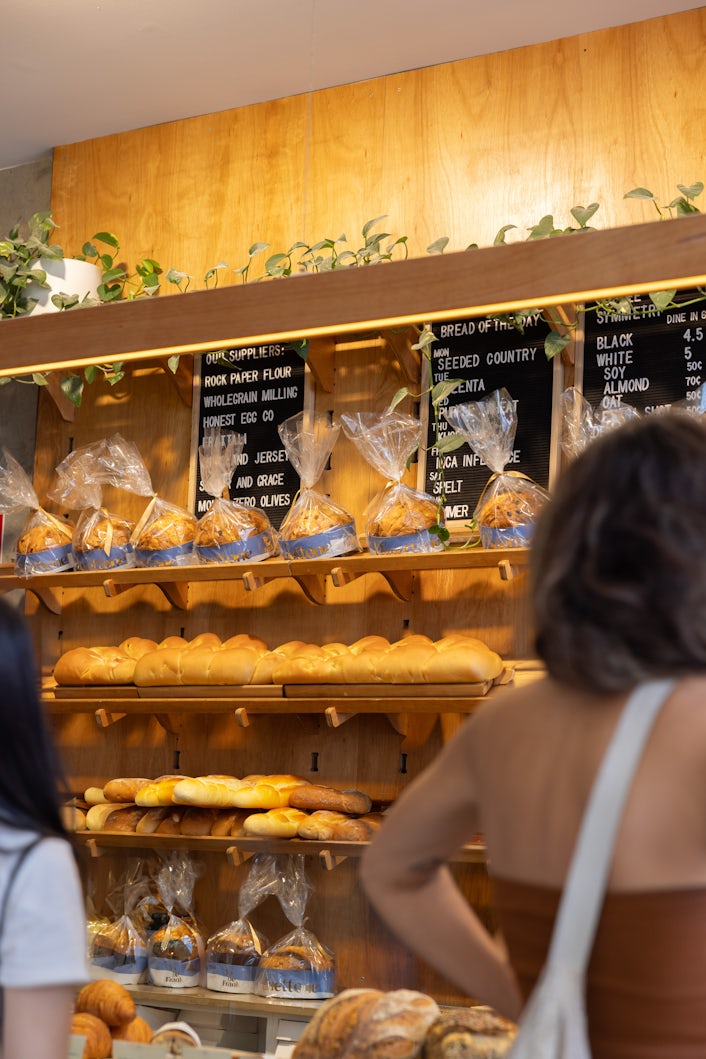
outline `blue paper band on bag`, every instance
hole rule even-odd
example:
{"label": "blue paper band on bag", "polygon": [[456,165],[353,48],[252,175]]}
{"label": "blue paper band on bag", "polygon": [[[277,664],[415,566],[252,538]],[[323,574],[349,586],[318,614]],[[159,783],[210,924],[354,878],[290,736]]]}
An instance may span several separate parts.
{"label": "blue paper band on bag", "polygon": [[80,570],[106,570],[121,567],[133,567],[136,561],[135,552],[131,544],[111,547],[109,554],[103,549],[90,549],[86,551],[74,551],[74,557],[75,567]]}
{"label": "blue paper band on bag", "polygon": [[116,955],[96,956],[91,956],[90,961],[91,965],[116,974],[131,975],[143,974],[147,968],[147,955],[145,949],[144,954],[138,952],[134,952],[128,957],[123,957],[123,962],[119,962],[120,957]]}
{"label": "blue paper band on bag", "polygon": [[291,540],[280,539],[280,549],[284,557],[290,559],[300,559],[339,556],[358,549],[358,542],[353,521],[341,526],[334,527],[323,532]]}
{"label": "blue paper band on bag", "polygon": [[48,572],[59,572],[71,569],[73,565],[72,545],[68,544],[46,549],[31,553],[16,553],[15,560],[15,573],[20,576],[26,576]]}
{"label": "blue paper band on bag", "polygon": [[522,525],[502,528],[479,525],[480,539],[483,548],[500,548],[523,547],[530,544],[535,524],[533,522]]}
{"label": "blue paper band on bag", "polygon": [[432,534],[427,530],[423,530],[416,533],[384,537],[368,535],[368,546],[370,551],[378,554],[387,553],[417,553],[441,550],[443,545],[438,535]]}
{"label": "blue paper band on bag", "polygon": [[207,965],[207,988],[218,991],[247,992],[253,992],[254,983],[257,969],[256,962],[251,965],[236,965],[210,961]]}
{"label": "blue paper band on bag", "polygon": [[205,564],[238,562],[245,561],[258,561],[274,555],[276,551],[276,544],[273,532],[269,529],[249,537],[245,539],[212,546],[199,545],[194,548],[200,562]]}
{"label": "blue paper band on bag", "polygon": [[171,548],[163,549],[136,549],[135,554],[138,567],[163,567],[189,565],[193,560],[193,545],[191,541]]}
{"label": "blue paper band on bag", "polygon": [[308,999],[324,998],[335,995],[336,988],[336,978],[334,970],[319,971],[307,970],[290,970],[270,968],[260,968],[256,977],[256,991],[262,995],[293,996]]}

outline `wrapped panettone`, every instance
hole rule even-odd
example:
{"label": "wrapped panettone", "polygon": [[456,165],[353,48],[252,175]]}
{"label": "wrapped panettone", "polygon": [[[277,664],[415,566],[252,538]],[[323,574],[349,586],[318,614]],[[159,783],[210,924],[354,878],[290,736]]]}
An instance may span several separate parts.
{"label": "wrapped panettone", "polygon": [[421,444],[422,426],[418,419],[393,410],[380,414],[365,412],[341,415],[341,420],[345,431],[366,459],[389,483],[371,502],[365,514],[365,530],[370,551],[376,553],[411,553],[435,551],[443,547],[439,533],[433,531],[444,523],[441,505],[431,496],[401,482],[409,459]]}
{"label": "wrapped panettone", "polygon": [[201,480],[204,490],[214,498],[206,513],[199,519],[194,542],[197,557],[200,563],[215,563],[262,560],[277,552],[276,535],[266,515],[262,510],[224,498],[242,456],[244,436],[236,433],[221,434],[220,427],[205,431],[203,442],[199,447],[199,461]]}
{"label": "wrapped panettone", "polygon": [[135,548],[137,565],[143,567],[189,565],[193,560],[193,544],[196,533],[197,519],[187,511],[154,496],[133,532],[132,538]]}
{"label": "wrapped panettone", "polygon": [[3,447],[0,462],[0,511],[6,513],[29,509],[30,513],[20,534],[15,553],[15,573],[19,576],[30,576],[39,573],[64,571],[72,568],[71,539],[74,525],[57,518],[42,508],[29,476],[7,449]]}

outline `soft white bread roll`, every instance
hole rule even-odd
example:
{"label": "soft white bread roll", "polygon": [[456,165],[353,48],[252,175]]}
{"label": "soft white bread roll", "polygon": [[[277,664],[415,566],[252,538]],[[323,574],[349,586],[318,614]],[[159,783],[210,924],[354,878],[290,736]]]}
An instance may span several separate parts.
{"label": "soft white bread roll", "polygon": [[192,638],[186,645],[186,649],[189,650],[207,647],[214,649],[220,648],[222,644],[220,637],[211,632],[203,632]]}
{"label": "soft white bread roll", "polygon": [[57,684],[64,686],[127,684],[131,683],[133,679],[135,660],[118,647],[106,647],[96,646],[74,648],[64,653],[58,660],[54,668],[53,674]]}
{"label": "soft white bread roll", "polygon": [[356,653],[352,651],[347,655],[336,656],[332,661],[332,671],[334,678],[331,682],[356,684],[379,683],[384,682],[380,670],[381,660],[389,650],[390,646],[388,642],[384,648],[374,648]]}
{"label": "soft white bread roll", "polygon": [[250,684],[268,684],[273,683],[272,674],[275,667],[278,663],[306,645],[303,641],[296,640],[283,643],[271,651],[268,651],[258,660]]}
{"label": "soft white bread roll", "polygon": [[148,778],[115,778],[107,782],[103,788],[103,792],[105,801],[112,802],[117,802],[134,803],[136,795],[140,789],[152,781]]}
{"label": "soft white bread roll", "polygon": [[486,644],[476,638],[453,635],[435,642],[436,654],[427,660],[424,669],[424,675],[427,683],[471,683],[489,681],[499,676],[503,669],[503,662],[500,656],[488,648]]}
{"label": "soft white bread roll", "polygon": [[66,830],[71,831],[83,830],[86,826],[86,811],[74,805],[65,805],[61,807],[61,813],[62,821]]}
{"label": "soft white bread roll", "polygon": [[245,685],[251,683],[258,662],[265,652],[260,648],[249,646],[238,646],[236,647],[225,647],[214,653],[210,660],[209,668],[206,683],[213,685]]}
{"label": "soft white bread roll", "polygon": [[184,637],[173,635],[171,635],[164,638],[157,646],[160,649],[167,649],[176,648],[180,649],[188,646],[189,642]]}
{"label": "soft white bread roll", "polygon": [[369,813],[372,805],[370,796],[364,791],[353,789],[344,790],[326,786],[309,783],[296,788],[290,793],[289,804],[294,807],[310,811],[327,810],[358,816]]}
{"label": "soft white bread roll", "polygon": [[133,678],[135,684],[139,686],[168,686],[181,685],[181,665],[183,654],[183,647],[166,647],[160,646],[156,650],[147,653],[135,662]]}
{"label": "soft white bread roll", "polygon": [[405,638],[391,645],[389,650],[377,658],[377,669],[382,680],[387,683],[425,683],[424,669],[426,662],[436,656],[436,649],[432,640],[426,637],[415,635]]}
{"label": "soft white bread roll", "polygon": [[204,685],[209,683],[209,669],[212,659],[221,651],[220,647],[206,645],[187,648],[182,650],[179,662],[179,682],[183,685]]}
{"label": "soft white bread roll", "polygon": [[157,643],[151,639],[135,636],[130,636],[119,644],[120,650],[132,658],[137,659],[141,657],[149,651],[157,648]]}
{"label": "soft white bread roll", "polygon": [[236,634],[223,642],[222,646],[227,649],[244,647],[254,649],[260,653],[264,653],[268,651],[268,646],[266,642],[259,637],[240,633],[242,634]]}
{"label": "soft white bread roll", "polygon": [[125,808],[124,803],[102,803],[90,807],[86,814],[86,828],[90,830],[103,830],[105,822],[112,812]]}
{"label": "soft white bread roll", "polygon": [[306,784],[306,780],[296,776],[271,774],[273,775],[252,775],[243,778],[243,787],[239,790],[234,792],[233,803],[236,807],[247,808],[268,809],[288,806],[291,792],[297,787]]}
{"label": "soft white bread roll", "polygon": [[343,813],[327,810],[316,810],[309,815],[298,825],[297,836],[304,839],[319,840],[325,841],[336,839],[335,826],[349,820]]}
{"label": "soft white bread roll", "polygon": [[173,793],[176,785],[189,777],[179,776],[164,776],[152,781],[140,789],[135,796],[135,801],[137,805],[149,808],[153,807],[173,805]]}
{"label": "soft white bread roll", "polygon": [[285,658],[274,667],[272,674],[273,684],[302,683],[329,683],[335,670],[335,662],[340,656],[332,653],[328,653],[322,648],[315,645],[307,645],[295,653]]}
{"label": "soft white bread roll", "polygon": [[102,787],[91,786],[86,789],[83,796],[84,801],[90,806],[98,804],[102,804],[106,803],[108,799],[105,797],[104,790]]}
{"label": "soft white bread roll", "polygon": [[302,811],[289,807],[281,807],[264,812],[252,814],[245,819],[243,826],[244,834],[255,836],[287,838],[296,837],[299,826],[304,822],[307,814]]}
{"label": "soft white bread roll", "polygon": [[234,777],[216,776],[203,776],[205,777],[185,778],[174,786],[172,797],[175,804],[195,806],[209,808],[232,808],[237,807],[239,803],[233,799],[246,784]]}

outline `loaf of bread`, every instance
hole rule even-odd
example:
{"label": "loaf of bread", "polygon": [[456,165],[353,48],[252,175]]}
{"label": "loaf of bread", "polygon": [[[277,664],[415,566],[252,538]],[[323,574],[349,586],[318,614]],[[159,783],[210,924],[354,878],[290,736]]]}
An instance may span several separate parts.
{"label": "loaf of bread", "polygon": [[427,530],[439,520],[439,508],[437,502],[431,497],[406,487],[399,486],[390,495],[387,503],[387,496],[366,526],[367,534],[378,537],[393,537],[414,534]]}
{"label": "loaf of bread", "polygon": [[74,528],[73,524],[63,523],[40,509],[31,514],[24,527],[17,542],[17,552],[21,554],[30,554],[50,549],[67,546],[71,544]]}
{"label": "loaf of bread", "polygon": [[267,516],[260,509],[247,507],[236,502],[219,499],[198,521],[194,542],[197,547],[218,547],[243,540],[271,529]]}
{"label": "loaf of bread", "polygon": [[116,646],[77,647],[65,652],[58,660],[54,668],[54,677],[58,685],[95,685],[128,684],[133,683],[136,660],[157,646],[154,641],[146,638],[132,636]]}
{"label": "loaf of bread", "polygon": [[107,556],[113,548],[122,548],[129,544],[131,535],[134,528],[134,522],[122,517],[103,510],[93,510],[87,516],[82,515],[77,524],[73,533],[72,540],[74,551],[79,552],[85,552],[91,550],[103,550]]}
{"label": "loaf of bread", "polygon": [[477,523],[493,528],[503,529],[525,525],[534,521],[539,513],[545,497],[537,488],[530,490],[521,486],[521,480],[513,480],[513,489],[495,493],[483,502],[476,515]]}
{"label": "loaf of bread", "polygon": [[212,837],[236,837],[243,834],[243,825],[246,818],[250,815],[250,811],[246,809],[218,809],[210,832]]}
{"label": "loaf of bread", "polygon": [[111,979],[99,979],[89,983],[81,988],[76,998],[75,1007],[75,1012],[87,1012],[100,1018],[110,1027],[123,1026],[136,1018],[136,1007],[134,999],[125,987]]}
{"label": "loaf of bread", "polygon": [[165,775],[141,787],[135,796],[135,801],[138,806],[149,808],[163,806],[170,806],[174,805],[173,793],[176,785],[188,778],[180,775]]}
{"label": "loaf of bread", "polygon": [[363,815],[370,812],[372,804],[370,796],[364,791],[352,789],[339,789],[332,787],[307,783],[296,788],[290,793],[289,806],[309,811],[320,810],[331,810],[342,814],[355,815]]}
{"label": "loaf of bread", "polygon": [[516,1025],[485,1006],[445,1009],[427,1032],[425,1043],[424,1059],[503,1059],[509,1051],[517,1031]]}
{"label": "loaf of bread", "polygon": [[212,808],[204,808],[192,806],[186,806],[183,811],[180,822],[180,834],[197,837],[210,835],[216,816],[217,810]]}
{"label": "loaf of bread", "polygon": [[348,1059],[415,1059],[422,1054],[428,1028],[439,1018],[439,1007],[430,996],[411,990],[398,990],[387,992],[369,989],[347,989],[323,1003],[306,1026],[293,1051],[293,1059],[329,1059],[333,1056],[344,1056]]}
{"label": "loaf of bread", "polygon": [[173,787],[172,799],[175,804],[194,806],[206,808],[233,808],[238,806],[234,799],[235,795],[244,785],[244,781],[240,780],[235,777],[214,775],[191,778],[184,778]]}
{"label": "loaf of bread", "polygon": [[308,782],[300,777],[288,775],[267,774],[269,775],[251,775],[243,778],[243,786],[233,793],[233,806],[241,808],[262,809],[268,810],[288,806],[292,790]]}
{"label": "loaf of bread", "polygon": [[76,1012],[72,1015],[71,1024],[71,1034],[84,1037],[86,1041],[83,1053],[83,1059],[109,1059],[112,1054],[112,1037],[108,1027],[103,1020],[94,1015],[87,1012]]}
{"label": "loaf of bread", "polygon": [[106,816],[101,829],[105,831],[130,832],[134,834],[136,827],[146,810],[137,806],[125,806],[114,810]]}
{"label": "loaf of bread", "polygon": [[140,789],[152,781],[148,778],[116,778],[108,781],[104,786],[103,791],[106,801],[111,802],[120,802],[133,803],[136,795]]}
{"label": "loaf of bread", "polygon": [[156,806],[158,807],[143,808],[143,814],[137,824],[135,829],[137,834],[147,835],[156,833],[159,826],[163,821],[171,812],[172,806]]}
{"label": "loaf of bread", "polygon": [[307,814],[301,810],[288,807],[282,807],[248,815],[243,824],[243,833],[247,836],[286,838],[292,838],[296,836],[300,827],[307,818]]}
{"label": "loaf of bread", "polygon": [[185,811],[184,807],[180,807],[172,806],[164,817],[158,824],[154,833],[159,834],[177,835],[181,834],[181,827],[183,816]]}
{"label": "loaf of bread", "polygon": [[106,802],[94,805],[89,808],[86,815],[86,828],[89,830],[103,830],[107,820],[111,814],[117,811],[123,810],[125,807],[124,803],[109,803]]}
{"label": "loaf of bread", "polygon": [[381,814],[372,814],[360,817],[351,817],[339,812],[327,810],[316,810],[309,815],[297,826],[297,836],[301,838],[323,841],[368,841],[381,825]]}
{"label": "loaf of bread", "polygon": [[166,550],[184,544],[193,542],[195,536],[197,520],[189,512],[170,507],[155,518],[148,522],[141,531],[135,543],[138,550]]}
{"label": "loaf of bread", "polygon": [[283,521],[279,533],[280,539],[286,541],[299,539],[347,525],[353,521],[352,515],[337,504],[331,501],[322,494],[310,489],[302,491]]}

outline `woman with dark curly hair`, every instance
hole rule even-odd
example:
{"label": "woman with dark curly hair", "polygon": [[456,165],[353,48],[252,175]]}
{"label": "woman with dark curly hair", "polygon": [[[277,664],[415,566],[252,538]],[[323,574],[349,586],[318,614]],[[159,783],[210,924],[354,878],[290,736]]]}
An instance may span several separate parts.
{"label": "woman with dark curly hair", "polygon": [[[543,968],[572,854],[594,779],[634,689],[660,680],[664,691],[621,814],[586,975],[588,1027],[593,1059],[697,1059],[706,1055],[706,426],[684,413],[669,412],[636,419],[593,442],[564,474],[537,527],[529,561],[537,653],[546,665],[546,677],[492,696],[398,800],[362,862],[362,879],[372,903],[401,939],[465,993],[517,1019]],[[479,830],[485,835],[495,910],[504,940],[489,936],[454,884],[448,860]]]}

